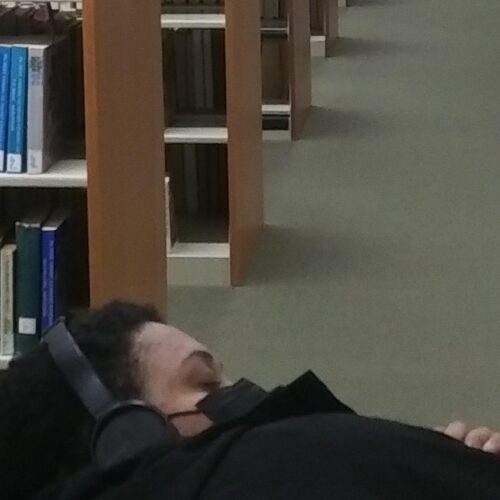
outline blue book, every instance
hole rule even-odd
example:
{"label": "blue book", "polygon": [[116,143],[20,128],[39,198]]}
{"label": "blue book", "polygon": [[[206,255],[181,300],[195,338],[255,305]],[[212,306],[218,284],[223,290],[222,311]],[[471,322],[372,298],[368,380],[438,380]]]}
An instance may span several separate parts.
{"label": "blue book", "polygon": [[64,229],[67,218],[67,214],[65,210],[58,210],[52,214],[42,227],[41,244],[41,331],[43,333],[54,324],[56,320],[65,309],[66,294],[64,292],[64,287],[66,283],[66,256],[64,250]]}
{"label": "blue book", "polygon": [[0,48],[0,172],[5,170],[7,146],[8,113],[9,105],[10,78],[11,60],[11,47],[3,44]]}
{"label": "blue book", "polygon": [[7,156],[7,172],[18,173],[24,172],[26,168],[26,140],[27,122],[26,118],[27,110],[27,79],[28,49],[24,47],[13,46],[11,49],[11,63],[10,86],[8,127]]}

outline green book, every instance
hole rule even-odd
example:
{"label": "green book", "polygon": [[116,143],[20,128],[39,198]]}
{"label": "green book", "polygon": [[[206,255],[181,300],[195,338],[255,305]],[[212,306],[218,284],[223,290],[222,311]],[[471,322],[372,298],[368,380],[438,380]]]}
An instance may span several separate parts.
{"label": "green book", "polygon": [[16,223],[16,244],[17,248],[15,285],[16,315],[15,349],[18,354],[26,354],[33,350],[38,344],[41,325],[40,317],[41,313],[41,228],[46,217],[46,212],[39,211],[28,215]]}

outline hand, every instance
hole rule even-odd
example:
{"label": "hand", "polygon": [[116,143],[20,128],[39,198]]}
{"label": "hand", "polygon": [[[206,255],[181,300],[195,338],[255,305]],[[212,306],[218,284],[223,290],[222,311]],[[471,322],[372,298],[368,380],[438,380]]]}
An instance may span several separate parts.
{"label": "hand", "polygon": [[459,421],[456,421],[443,428],[436,429],[439,431],[450,437],[462,442],[467,446],[500,456],[500,432],[496,432],[486,427],[481,427],[473,429],[469,429],[465,424]]}

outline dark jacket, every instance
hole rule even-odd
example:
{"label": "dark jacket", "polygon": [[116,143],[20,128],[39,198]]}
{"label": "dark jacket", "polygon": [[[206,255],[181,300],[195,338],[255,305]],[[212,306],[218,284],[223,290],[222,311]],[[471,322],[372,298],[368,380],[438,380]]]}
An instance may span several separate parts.
{"label": "dark jacket", "polygon": [[267,499],[300,500],[379,500],[383,499],[406,500],[421,499],[452,500],[500,500],[500,458],[467,448],[462,444],[435,432],[383,420],[360,417],[330,394],[310,373],[291,385],[274,391],[258,408],[238,420],[211,430],[174,448],[157,448],[111,473],[103,474],[94,468],[86,469],[62,485],[56,485],[37,497],[38,500],[195,500],[263,500]]}

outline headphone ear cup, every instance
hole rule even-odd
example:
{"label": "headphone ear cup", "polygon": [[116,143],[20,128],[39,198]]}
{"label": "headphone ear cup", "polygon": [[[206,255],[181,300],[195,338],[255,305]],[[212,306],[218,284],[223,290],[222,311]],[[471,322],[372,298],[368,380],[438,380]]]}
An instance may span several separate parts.
{"label": "headphone ear cup", "polygon": [[107,470],[134,459],[149,448],[154,446],[173,445],[179,441],[180,437],[174,426],[166,421],[161,413],[142,402],[136,401],[131,401],[119,404],[99,418],[95,428],[91,446],[91,450],[94,461],[101,469]]}

